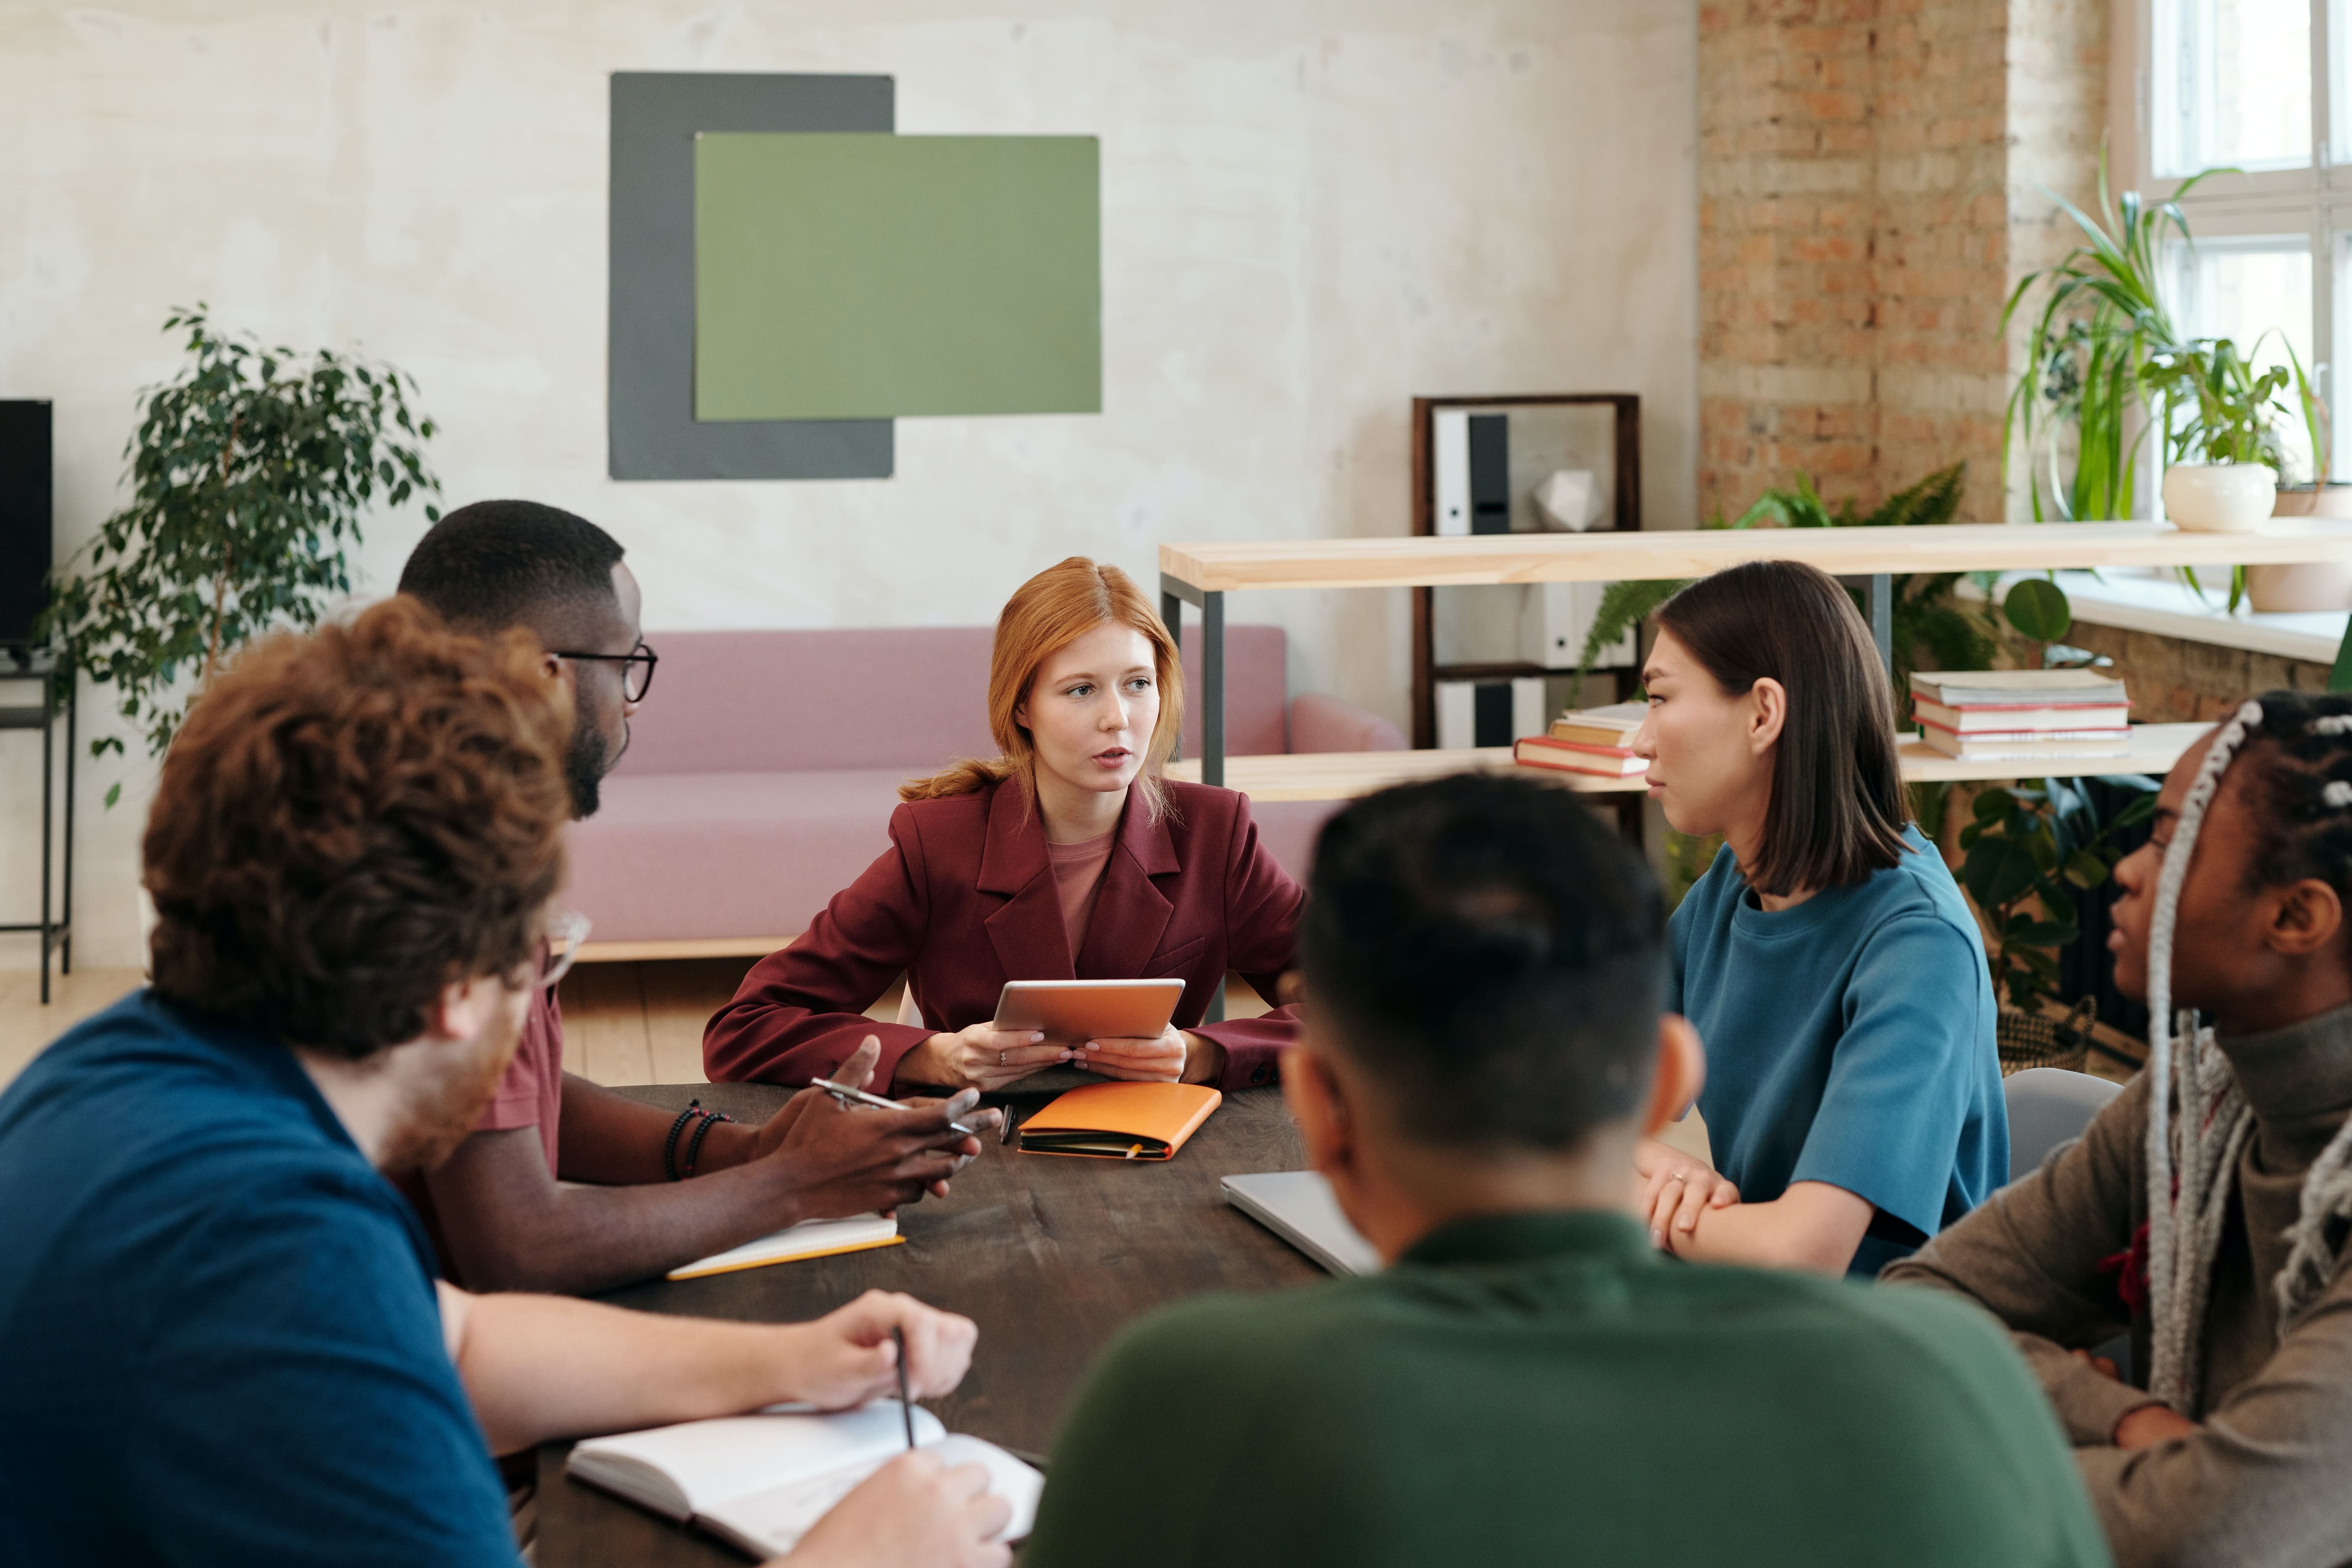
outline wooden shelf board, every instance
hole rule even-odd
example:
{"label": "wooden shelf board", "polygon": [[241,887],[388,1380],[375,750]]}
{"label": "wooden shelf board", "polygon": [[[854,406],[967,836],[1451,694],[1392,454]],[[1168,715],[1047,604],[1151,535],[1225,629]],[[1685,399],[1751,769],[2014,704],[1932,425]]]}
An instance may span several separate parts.
{"label": "wooden shelf board", "polygon": [[[1229,757],[1225,767],[1225,785],[1263,802],[1339,800],[1353,798],[1397,784],[1472,771],[1511,771],[1517,768],[1508,747]],[[2202,723],[2134,725],[2129,754],[2124,757],[2037,760],[2030,763],[1966,761],[1948,757],[1913,737],[1902,741],[1901,762],[1906,782],[1964,781],[2120,773],[2165,773],[2186,748],[2212,727]],[[1549,769],[1527,768],[1526,773],[1580,793],[1620,794],[1643,790],[1643,780],[1570,773]],[[1201,764],[1195,759],[1169,763],[1168,777],[1198,783]]]}
{"label": "wooden shelf board", "polygon": [[1467,585],[1565,581],[1656,580],[1701,576],[1742,562],[1762,559],[1802,560],[1834,574],[2058,569],[2136,565],[2235,565],[2352,559],[2352,521],[2292,518],[2268,520],[2258,532],[2216,533],[2183,531],[2160,521],[1643,531],[1173,543],[1160,546],[1161,572],[1202,591]]}

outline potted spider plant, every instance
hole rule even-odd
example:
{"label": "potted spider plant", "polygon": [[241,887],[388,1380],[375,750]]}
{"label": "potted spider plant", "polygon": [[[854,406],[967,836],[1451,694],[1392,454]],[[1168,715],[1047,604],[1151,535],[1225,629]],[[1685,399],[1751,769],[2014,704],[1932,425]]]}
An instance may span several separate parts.
{"label": "potted spider plant", "polygon": [[2160,347],[2151,354],[2139,375],[2143,388],[2162,407],[2158,424],[2168,464],[2161,485],[2166,514],[2179,528],[2208,531],[2248,531],[2273,513],[2282,451],[2276,429],[2291,415],[2282,398],[2291,373],[2284,364],[2259,368],[2228,339],[2197,339]]}

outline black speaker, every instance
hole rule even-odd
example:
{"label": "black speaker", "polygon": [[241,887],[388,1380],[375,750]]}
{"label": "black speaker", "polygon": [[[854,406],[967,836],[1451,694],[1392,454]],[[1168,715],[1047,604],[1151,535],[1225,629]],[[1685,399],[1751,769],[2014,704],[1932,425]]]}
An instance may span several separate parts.
{"label": "black speaker", "polygon": [[34,619],[47,604],[47,578],[52,562],[53,532],[52,403],[46,400],[0,400],[0,650],[28,645]]}

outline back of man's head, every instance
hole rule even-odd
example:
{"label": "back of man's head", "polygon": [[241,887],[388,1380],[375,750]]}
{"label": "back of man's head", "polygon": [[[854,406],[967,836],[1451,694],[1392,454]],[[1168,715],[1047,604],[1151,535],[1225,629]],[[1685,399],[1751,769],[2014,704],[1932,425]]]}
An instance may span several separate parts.
{"label": "back of man's head", "polygon": [[1318,840],[1300,940],[1300,965],[1324,1035],[1373,1081],[1413,1141],[1439,1146],[1564,1153],[1601,1126],[1630,1117],[1643,1105],[1655,1055],[1667,964],[1664,902],[1643,860],[1566,790],[1526,778],[1468,774],[1390,789],[1355,803],[1327,823]]}
{"label": "back of man's head", "polygon": [[154,985],[168,1003],[353,1061],[421,1036],[430,1006],[447,984],[518,970],[533,956],[543,909],[562,879],[562,828],[572,809],[562,769],[568,720],[520,632],[488,640],[452,633],[424,605],[398,596],[310,636],[276,636],[240,654],[209,682],[166,756],[144,841],[144,879],[160,918],[152,942]]}
{"label": "back of man's head", "polygon": [[526,500],[501,500],[470,503],[445,515],[416,546],[403,571],[398,590],[423,601],[460,631],[485,633],[521,625],[560,643],[585,639],[606,614],[617,612],[612,570],[625,556],[620,544],[595,524],[561,509]]}

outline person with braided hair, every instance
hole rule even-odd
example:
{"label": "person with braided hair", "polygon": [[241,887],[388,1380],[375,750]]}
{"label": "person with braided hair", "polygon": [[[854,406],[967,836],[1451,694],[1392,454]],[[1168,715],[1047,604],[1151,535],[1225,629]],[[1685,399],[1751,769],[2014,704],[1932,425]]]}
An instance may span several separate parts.
{"label": "person with braided hair", "polygon": [[[2151,1014],[2149,1066],[2072,1143],[1883,1277],[1891,1283],[1943,1288],[1974,1299],[2010,1326],[2076,1445],[2077,1463],[2122,1568],[2223,1563],[2241,1568],[2352,1562],[2352,1271],[2342,1268],[2352,1223],[2352,697],[2274,691],[2250,701],[2175,765],[2159,796],[2151,842],[2118,865],[2113,947],[2118,988],[2147,1002]],[[2127,1327],[2143,1388],[2090,1352]]]}

